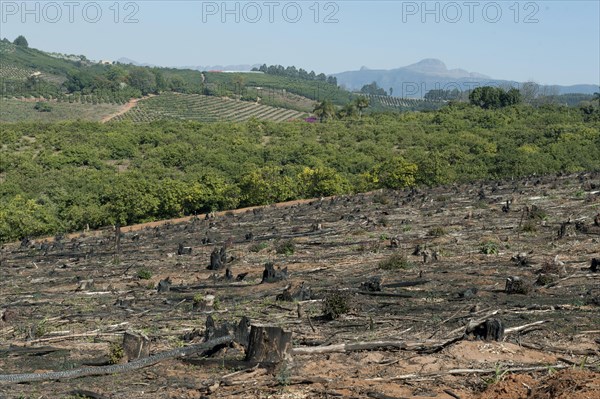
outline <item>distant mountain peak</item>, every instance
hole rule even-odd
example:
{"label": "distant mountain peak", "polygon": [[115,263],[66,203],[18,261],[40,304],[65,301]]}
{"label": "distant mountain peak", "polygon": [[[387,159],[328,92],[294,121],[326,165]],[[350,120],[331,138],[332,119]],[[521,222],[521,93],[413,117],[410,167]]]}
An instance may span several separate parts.
{"label": "distant mountain peak", "polygon": [[414,64],[401,68],[402,69],[429,75],[438,76],[449,77],[458,79],[463,78],[477,78],[488,79],[489,76],[473,72],[469,72],[463,69],[448,69],[445,63],[438,59],[430,58],[426,58]]}
{"label": "distant mountain peak", "polygon": [[438,59],[430,58],[426,58],[414,64],[409,65],[403,68],[416,71],[424,73],[439,73],[448,71],[446,64],[442,61]]}

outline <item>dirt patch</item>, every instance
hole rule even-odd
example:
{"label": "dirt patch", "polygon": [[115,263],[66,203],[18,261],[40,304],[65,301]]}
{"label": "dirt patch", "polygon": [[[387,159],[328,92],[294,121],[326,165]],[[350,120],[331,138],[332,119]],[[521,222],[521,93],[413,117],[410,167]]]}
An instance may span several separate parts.
{"label": "dirt patch", "polygon": [[572,369],[555,372],[538,380],[529,375],[510,375],[501,381],[488,387],[484,393],[477,397],[479,399],[594,399],[600,397],[600,374],[585,370]]}
{"label": "dirt patch", "polygon": [[154,94],[150,94],[141,98],[135,98],[130,100],[125,104],[116,112],[112,114],[106,116],[101,119],[101,123],[105,123],[119,116],[124,114],[136,106],[139,101],[150,98],[155,96]]}

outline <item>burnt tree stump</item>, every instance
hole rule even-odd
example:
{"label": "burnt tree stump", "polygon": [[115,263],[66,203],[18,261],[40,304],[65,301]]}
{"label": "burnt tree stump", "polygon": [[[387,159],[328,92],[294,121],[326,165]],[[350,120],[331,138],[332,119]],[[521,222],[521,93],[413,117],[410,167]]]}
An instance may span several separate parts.
{"label": "burnt tree stump", "polygon": [[246,355],[246,361],[256,362],[279,363],[286,361],[291,361],[292,341],[292,332],[285,332],[281,327],[258,325],[252,325],[250,331],[248,347]]}
{"label": "burnt tree stump", "polygon": [[481,323],[477,324],[469,324],[465,332],[466,336],[474,337],[476,339],[488,341],[502,341],[504,334],[504,327],[502,321],[498,319],[488,319]]}
{"label": "burnt tree stump", "polygon": [[167,277],[167,278],[160,281],[157,286],[157,292],[161,293],[164,292],[169,292],[172,284],[170,277]]}
{"label": "burnt tree stump", "polygon": [[288,275],[287,267],[282,270],[279,266],[276,271],[272,262],[265,263],[265,269],[263,272],[261,283],[271,283],[276,282],[287,279]]}
{"label": "burnt tree stump", "polygon": [[210,258],[210,263],[207,269],[212,270],[220,270],[227,262],[227,258],[226,247],[224,246],[219,249],[215,248],[212,252]]}
{"label": "burnt tree stump", "polygon": [[506,280],[505,290],[504,291],[508,294],[523,294],[525,295],[530,293],[532,286],[527,282],[523,280],[517,276],[509,277]]}
{"label": "burnt tree stump", "polygon": [[591,263],[590,270],[595,273],[599,271],[600,267],[600,258],[592,258]]}
{"label": "burnt tree stump", "polygon": [[124,357],[126,361],[130,361],[149,356],[150,342],[149,338],[144,334],[131,331],[127,331],[124,335],[122,344]]}
{"label": "burnt tree stump", "polygon": [[311,288],[303,282],[299,285],[295,284],[291,284],[286,287],[282,293],[277,295],[276,298],[277,301],[289,301],[287,302],[296,301],[300,301],[311,300],[312,296]]}
{"label": "burnt tree stump", "polygon": [[361,290],[366,291],[373,292],[377,292],[382,291],[382,280],[381,276],[375,276],[370,278],[365,282],[361,283]]}
{"label": "burnt tree stump", "polygon": [[182,255],[191,254],[192,252],[192,247],[187,247],[185,246],[181,243],[179,243],[178,248],[177,254],[181,256]]}

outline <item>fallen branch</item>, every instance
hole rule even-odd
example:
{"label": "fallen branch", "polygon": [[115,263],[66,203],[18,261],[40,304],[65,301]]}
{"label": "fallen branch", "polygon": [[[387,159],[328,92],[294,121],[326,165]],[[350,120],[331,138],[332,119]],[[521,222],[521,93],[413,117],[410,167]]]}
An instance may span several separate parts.
{"label": "fallen branch", "polygon": [[[437,377],[442,377],[448,375],[457,375],[480,374],[493,374],[499,371],[495,368],[491,369],[456,369],[444,370],[437,372],[418,374],[408,374],[387,378],[380,377],[367,379],[365,381],[394,381],[415,379]],[[568,368],[573,366],[557,364],[557,365],[538,366],[528,367],[518,367],[503,369],[503,371],[511,373],[541,371],[546,371],[550,369],[556,370]]]}
{"label": "fallen branch", "polygon": [[433,341],[429,340],[423,341],[383,341],[361,342],[355,342],[313,347],[304,347],[292,349],[292,354],[296,355],[305,354],[317,354],[339,352],[345,352],[365,350],[370,350],[386,348],[394,348],[413,351],[432,350],[436,351],[462,339],[462,337],[446,341]]}
{"label": "fallen branch", "polygon": [[529,329],[529,328],[549,322],[551,320],[543,320],[539,321],[523,325],[514,327],[506,328],[504,332],[507,334],[518,332]]}
{"label": "fallen branch", "polygon": [[126,372],[135,370],[150,366],[165,360],[194,354],[216,346],[230,343],[234,339],[230,336],[226,336],[203,343],[176,349],[160,353],[124,364],[96,367],[85,367],[66,371],[56,372],[14,374],[0,375],[0,382],[16,383],[77,378],[86,376],[105,375]]}

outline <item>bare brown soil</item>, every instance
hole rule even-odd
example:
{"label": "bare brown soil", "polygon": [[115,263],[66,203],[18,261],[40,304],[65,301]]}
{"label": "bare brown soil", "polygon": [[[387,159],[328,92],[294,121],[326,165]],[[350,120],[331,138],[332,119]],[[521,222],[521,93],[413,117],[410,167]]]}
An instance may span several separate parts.
{"label": "bare brown soil", "polygon": [[150,94],[141,98],[135,98],[131,99],[125,104],[116,112],[112,114],[106,116],[101,119],[101,123],[105,123],[119,116],[124,114],[130,110],[135,106],[137,105],[138,101],[139,101],[150,98],[154,96],[154,94]]}
{"label": "bare brown soil", "polygon": [[[235,347],[221,349],[215,356],[167,360],[150,367],[126,373],[66,380],[16,384],[0,383],[0,398],[66,398],[83,389],[105,398],[471,398],[599,399],[600,395],[600,274],[590,271],[591,258],[600,258],[600,230],[592,221],[600,211],[600,174],[536,178],[520,181],[444,187],[417,191],[380,192],[222,213],[211,219],[198,217],[123,229],[118,255],[112,229],[53,240],[38,240],[28,245],[5,244],[0,251],[1,287],[0,374],[65,370],[108,362],[111,344],[120,342],[126,329],[141,331],[151,337],[151,354],[190,343],[183,336],[195,330],[202,334],[208,313],[219,322],[236,322],[244,315],[254,323],[277,325],[293,333],[293,344],[296,349],[355,342],[402,341],[411,344],[404,349],[386,347],[373,350],[295,355],[290,369],[255,367],[243,362],[243,351]],[[461,337],[470,319],[500,318],[508,332],[500,343],[465,338],[431,351],[431,344]],[[211,251],[229,241],[232,274],[249,273],[243,281],[227,282],[224,270],[207,271]],[[322,299],[337,289],[348,293],[352,310],[333,321],[322,318]],[[311,288],[313,300],[301,302],[307,317],[297,318],[297,303],[274,300],[288,284],[297,285],[303,282]],[[265,262],[288,268],[288,281],[260,284]],[[506,278],[519,275],[531,288],[527,294],[506,294]],[[216,295],[218,307],[210,312],[193,309],[194,297]],[[383,270],[377,266],[395,254],[404,255],[409,263],[405,269]],[[370,294],[361,290],[361,283],[374,276],[382,277],[383,291]],[[170,292],[158,293],[155,286],[167,276],[174,282]],[[276,249],[283,240],[292,240],[294,253],[278,253]],[[439,255],[437,260],[413,254],[417,245]],[[536,284],[541,269],[557,273],[541,284]],[[178,243],[193,247],[191,254],[177,255]],[[526,252],[528,261],[522,264],[511,258]],[[542,322],[515,332],[511,328]],[[540,217],[530,218],[534,204]],[[508,200],[513,201],[506,213],[502,209]]]}

